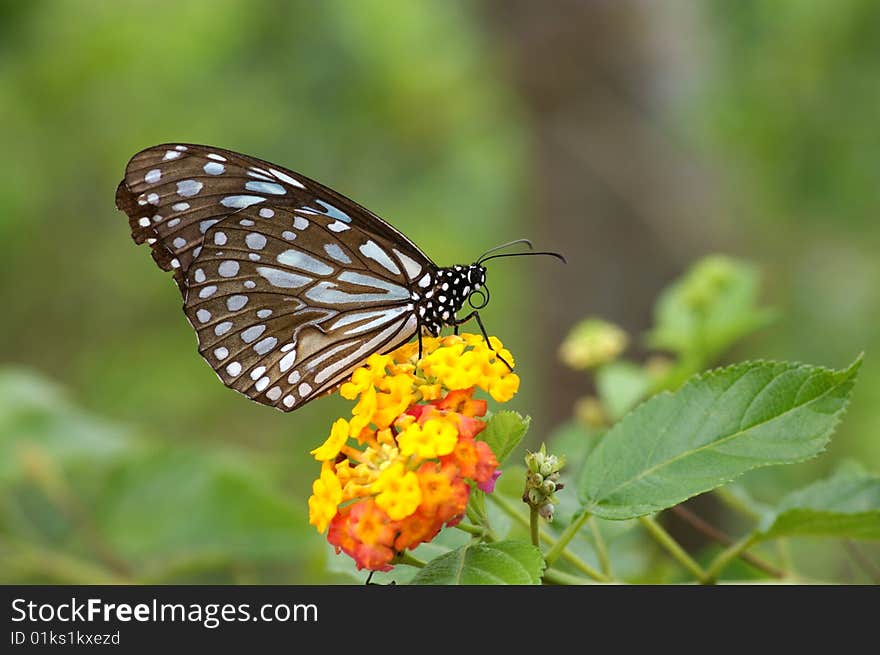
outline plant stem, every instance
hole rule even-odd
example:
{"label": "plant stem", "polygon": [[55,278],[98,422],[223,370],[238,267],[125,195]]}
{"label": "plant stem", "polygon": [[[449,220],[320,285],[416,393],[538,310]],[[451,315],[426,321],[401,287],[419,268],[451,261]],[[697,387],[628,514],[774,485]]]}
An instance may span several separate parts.
{"label": "plant stem", "polygon": [[607,548],[598,523],[594,515],[589,517],[588,521],[593,537],[597,555],[602,572],[609,577],[612,576],[611,564]]}
{"label": "plant stem", "polygon": [[539,520],[540,517],[536,508],[530,506],[530,514],[529,518],[530,534],[531,541],[533,545],[540,549]]}
{"label": "plant stem", "polygon": [[542,578],[545,583],[559,585],[578,586],[594,584],[592,580],[553,569],[549,569],[544,572]]}
{"label": "plant stem", "polygon": [[638,519],[653,538],[676,560],[685,568],[695,575],[695,576],[700,583],[707,583],[707,574],[700,566],[665,529],[650,516],[643,516]]}
{"label": "plant stem", "polygon": [[[696,530],[713,540],[727,546],[733,545],[734,541],[731,537],[681,505],[673,506],[672,511]],[[779,578],[785,578],[786,573],[757,556],[747,552],[741,552],[738,557],[772,577]]]}
{"label": "plant stem", "polygon": [[423,568],[427,563],[417,558],[407,551],[402,553],[397,555],[394,562],[396,564],[403,564],[419,568]]}
{"label": "plant stem", "polygon": [[727,488],[723,487],[715,488],[713,493],[726,505],[731,509],[752,520],[756,520],[760,519],[760,514],[750,507]]}
{"label": "plant stem", "polygon": [[484,537],[486,533],[485,528],[471,524],[461,523],[457,523],[454,527],[462,531],[472,535],[480,537]]}
{"label": "plant stem", "polygon": [[[612,579],[592,567],[566,548],[562,553],[562,557],[577,569],[596,581],[603,582],[613,582]],[[529,522],[515,507],[499,494],[486,495],[503,511],[522,526],[528,528]],[[545,531],[540,530],[541,539],[552,547],[557,543],[557,540],[551,535]]]}
{"label": "plant stem", "polygon": [[706,578],[705,582],[708,584],[714,584],[720,574],[730,561],[738,556],[753,544],[756,535],[752,533],[739,540],[717,555],[710,565],[706,573]]}
{"label": "plant stem", "polygon": [[873,584],[880,584],[880,568],[864,554],[852,540],[847,539],[843,541],[844,546],[851,557],[868,576],[872,580]]}
{"label": "plant stem", "polygon": [[548,567],[552,566],[564,550],[573,537],[575,536],[585,522],[590,517],[590,513],[584,511],[568,525],[560,536],[558,540],[544,556],[545,561]]}

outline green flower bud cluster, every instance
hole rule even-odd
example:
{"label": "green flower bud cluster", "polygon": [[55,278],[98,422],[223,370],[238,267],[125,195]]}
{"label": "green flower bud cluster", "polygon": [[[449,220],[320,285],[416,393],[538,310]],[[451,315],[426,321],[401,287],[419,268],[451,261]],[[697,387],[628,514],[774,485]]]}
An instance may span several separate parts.
{"label": "green flower bud cluster", "polygon": [[523,495],[523,501],[548,521],[552,521],[556,501],[555,492],[561,490],[564,486],[560,481],[560,472],[565,464],[565,456],[560,457],[546,452],[546,447],[543,443],[539,452],[529,452],[525,457],[527,469],[525,489]]}

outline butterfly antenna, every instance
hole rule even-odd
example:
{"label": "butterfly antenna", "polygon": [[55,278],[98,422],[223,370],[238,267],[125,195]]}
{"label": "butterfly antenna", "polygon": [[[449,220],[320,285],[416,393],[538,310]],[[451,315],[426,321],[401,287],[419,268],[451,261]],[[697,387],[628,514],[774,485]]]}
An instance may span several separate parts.
{"label": "butterfly antenna", "polygon": [[491,248],[483,253],[477,260],[477,264],[481,263],[487,255],[516,245],[525,244],[530,251],[534,248],[530,240],[526,239],[517,239]]}
{"label": "butterfly antenna", "polygon": [[567,264],[567,261],[561,253],[546,251],[539,251],[535,252],[531,251],[530,252],[508,253],[492,255],[487,257],[483,257],[476,263],[481,264],[492,259],[508,257],[527,256],[536,256],[541,255],[554,257]]}

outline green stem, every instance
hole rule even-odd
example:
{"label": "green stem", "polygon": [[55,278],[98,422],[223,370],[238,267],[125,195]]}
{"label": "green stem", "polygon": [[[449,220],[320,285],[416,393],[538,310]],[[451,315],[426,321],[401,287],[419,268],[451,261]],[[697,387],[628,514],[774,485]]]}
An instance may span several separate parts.
{"label": "green stem", "polygon": [[537,509],[534,507],[530,506],[530,514],[529,518],[530,536],[532,544],[540,549],[539,520],[539,515]]}
{"label": "green stem", "polygon": [[749,534],[744,537],[730,546],[715,557],[706,572],[706,577],[705,582],[708,584],[714,584],[722,571],[732,559],[738,557],[754,543],[755,538],[755,534]]}
{"label": "green stem", "polygon": [[609,577],[613,575],[611,565],[609,554],[597,520],[595,516],[590,516],[589,520],[589,526],[593,535],[597,555],[602,572]]}
{"label": "green stem", "polygon": [[592,580],[553,569],[548,569],[543,574],[542,578],[545,583],[557,585],[578,586],[594,584]]}
{"label": "green stem", "polygon": [[[613,580],[592,567],[566,548],[562,553],[562,557],[574,567],[596,581],[603,582],[613,582]],[[499,494],[486,495],[490,499],[503,511],[509,516],[525,528],[529,528],[529,521],[510,503]],[[548,543],[551,547],[557,543],[556,539],[544,530],[540,530],[540,536],[544,543]]]}
{"label": "green stem", "polygon": [[407,551],[405,551],[396,556],[394,562],[396,564],[403,564],[419,568],[426,566],[426,562],[417,558]]}
{"label": "green stem", "polygon": [[481,537],[485,536],[486,530],[482,527],[470,524],[458,523],[454,527],[462,531],[475,536]]}
{"label": "green stem", "polygon": [[707,574],[700,566],[660,524],[655,521],[653,517],[649,516],[643,516],[638,519],[653,538],[677,561],[685,568],[695,575],[698,581],[702,583],[707,583]]}
{"label": "green stem", "polygon": [[584,511],[568,525],[560,536],[558,540],[544,556],[545,561],[548,567],[552,566],[564,550],[573,537],[575,536],[585,522],[590,517],[590,513]]}
{"label": "green stem", "polygon": [[745,503],[734,493],[724,487],[720,487],[715,489],[713,493],[726,505],[731,509],[739,513],[745,517],[752,520],[757,520],[761,518],[759,513]]}

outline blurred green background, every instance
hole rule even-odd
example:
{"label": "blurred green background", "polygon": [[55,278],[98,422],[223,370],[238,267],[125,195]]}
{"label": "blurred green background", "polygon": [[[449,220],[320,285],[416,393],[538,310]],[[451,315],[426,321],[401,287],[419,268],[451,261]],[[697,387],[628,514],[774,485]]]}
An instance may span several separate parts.
{"label": "blurred green background", "polygon": [[[556,349],[572,325],[585,316],[597,315],[623,326],[634,338],[631,357],[640,358],[657,294],[695,261],[714,251],[754,262],[762,275],[762,300],[778,310],[780,319],[728,352],[720,363],[764,356],[843,368],[863,349],[868,354],[851,407],[826,456],[799,466],[761,471],[744,482],[768,501],[852,458],[880,471],[879,257],[880,71],[880,5],[872,0],[840,0],[830,3],[777,0],[639,2],[382,0],[312,2],[152,0],[121,1],[0,1],[0,314],[0,582],[351,582],[352,578],[328,571],[326,543],[307,523],[306,501],[317,467],[307,456],[349,404],[329,397],[288,415],[249,402],[223,386],[200,357],[172,281],[130,237],[126,218],[114,208],[114,192],[129,156],[152,144],[176,140],[218,145],[277,162],[336,188],[395,224],[442,265],[469,262],[488,247],[522,236],[567,255],[567,268],[549,259],[498,260],[488,271],[492,298],[484,322],[516,354],[523,388],[510,407],[533,417],[532,446],[571,418],[576,399],[591,392],[589,378],[560,364]],[[818,575],[849,572],[834,543],[797,543],[800,566]]]}

